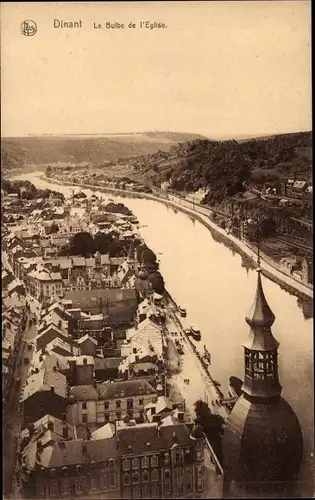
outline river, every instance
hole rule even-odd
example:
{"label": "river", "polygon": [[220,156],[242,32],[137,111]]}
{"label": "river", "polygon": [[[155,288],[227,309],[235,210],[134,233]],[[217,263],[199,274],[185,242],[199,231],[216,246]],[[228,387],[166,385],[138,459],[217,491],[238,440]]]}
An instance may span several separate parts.
{"label": "river", "polygon": [[[221,382],[223,391],[226,393],[229,377],[233,375],[243,378],[243,354],[242,341],[247,337],[249,328],[245,322],[245,316],[251,306],[255,293],[257,277],[256,272],[243,266],[241,257],[223,244],[215,240],[207,229],[201,224],[192,220],[189,216],[157,202],[143,199],[114,198],[115,200],[125,203],[138,218],[141,226],[140,232],[149,247],[157,254],[160,261],[160,267],[167,289],[177,303],[187,308],[189,322],[200,329],[202,333],[202,344],[206,344],[212,356],[212,366],[211,371],[214,378]],[[263,277],[263,285],[267,299],[276,317],[273,329],[276,339],[280,342],[279,353],[279,374],[284,396],[297,414],[303,430],[305,457],[301,475],[301,492],[307,496],[313,496],[314,491],[312,478],[314,442],[314,410],[313,397],[314,393],[313,360],[313,320],[304,316],[301,301],[281,288],[273,282]],[[34,183],[36,187],[53,189],[69,196],[71,187],[52,184],[42,180],[38,172],[25,175],[19,175],[18,179],[26,179]],[[104,193],[95,193],[107,197]],[[84,190],[89,194],[92,190]]]}

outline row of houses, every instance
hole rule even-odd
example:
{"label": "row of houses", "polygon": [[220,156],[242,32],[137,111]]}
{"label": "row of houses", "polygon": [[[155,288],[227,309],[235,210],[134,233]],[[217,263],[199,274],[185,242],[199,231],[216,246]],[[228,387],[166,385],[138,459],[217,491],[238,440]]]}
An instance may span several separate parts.
{"label": "row of houses", "polygon": [[[20,467],[24,494],[33,498],[70,497],[74,495],[88,495],[99,499],[101,495],[112,498],[158,498],[203,497],[205,490],[205,446],[211,459],[212,486],[221,498],[222,494],[222,470],[212,449],[207,443],[201,430],[186,421],[184,401],[172,401],[165,394],[165,379],[163,341],[163,331],[156,321],[156,306],[147,300],[137,313],[137,327],[127,330],[125,343],[130,349],[122,348],[119,357],[109,359],[98,355],[98,343],[88,335],[75,341],[68,336],[68,352],[63,351],[67,342],[57,337],[35,353],[28,378],[21,396],[21,409],[24,419],[24,429],[20,437]],[[38,329],[57,322],[61,330],[67,326],[66,321],[72,310],[57,302],[44,311]],[[113,370],[110,375],[118,375],[117,379],[112,380],[105,368]],[[45,329],[37,335],[42,338],[48,335]],[[100,381],[95,378],[108,376],[107,380]],[[151,347],[144,342],[151,337]]]}
{"label": "row of houses", "polygon": [[88,439],[78,438],[76,427],[48,415],[33,424],[33,428],[24,432],[20,455],[21,473],[25,493],[31,498],[68,498],[80,496],[95,498],[204,498],[206,480],[204,463],[207,452],[211,459],[207,472],[211,474],[211,479],[213,498],[222,498],[222,470],[211,447],[198,427],[181,422],[182,414],[173,412],[158,422],[139,424],[127,419],[117,421],[113,424],[107,424],[90,435]]}

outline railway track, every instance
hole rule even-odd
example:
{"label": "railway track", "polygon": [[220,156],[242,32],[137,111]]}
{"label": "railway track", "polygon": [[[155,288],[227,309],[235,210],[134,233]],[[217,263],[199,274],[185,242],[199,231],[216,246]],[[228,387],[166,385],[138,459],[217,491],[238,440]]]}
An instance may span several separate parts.
{"label": "railway track", "polygon": [[302,242],[298,239],[298,240],[294,238],[294,239],[291,237],[286,238],[284,237],[279,237],[278,240],[283,243],[290,246],[295,247],[296,247],[311,254],[313,253],[313,247]]}

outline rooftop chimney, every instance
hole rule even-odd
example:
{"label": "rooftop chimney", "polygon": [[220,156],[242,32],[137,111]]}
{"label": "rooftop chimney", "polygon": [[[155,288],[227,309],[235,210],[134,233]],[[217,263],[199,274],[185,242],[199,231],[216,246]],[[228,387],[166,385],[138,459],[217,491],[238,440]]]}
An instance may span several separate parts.
{"label": "rooftop chimney", "polygon": [[180,422],[184,422],[184,412],[178,412],[178,421]]}
{"label": "rooftop chimney", "polygon": [[47,426],[50,431],[54,431],[54,422],[52,421],[48,421]]}

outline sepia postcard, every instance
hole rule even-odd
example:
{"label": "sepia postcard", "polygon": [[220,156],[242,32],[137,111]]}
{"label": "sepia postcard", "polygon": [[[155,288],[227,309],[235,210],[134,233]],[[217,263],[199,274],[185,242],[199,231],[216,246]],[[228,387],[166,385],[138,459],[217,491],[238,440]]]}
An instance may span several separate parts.
{"label": "sepia postcard", "polygon": [[1,196],[3,499],[164,499],[281,498],[314,497],[313,229],[312,202],[311,3],[303,0],[265,1],[72,2],[1,2]]}

